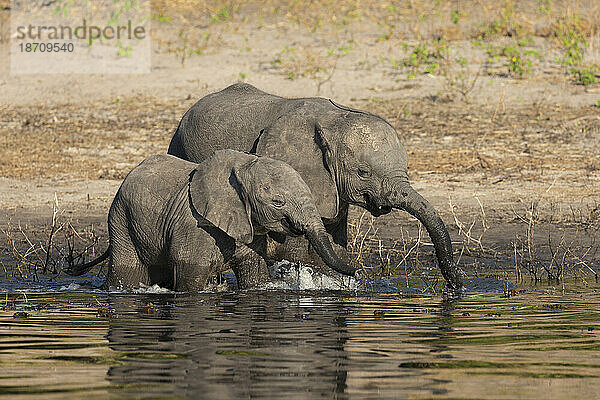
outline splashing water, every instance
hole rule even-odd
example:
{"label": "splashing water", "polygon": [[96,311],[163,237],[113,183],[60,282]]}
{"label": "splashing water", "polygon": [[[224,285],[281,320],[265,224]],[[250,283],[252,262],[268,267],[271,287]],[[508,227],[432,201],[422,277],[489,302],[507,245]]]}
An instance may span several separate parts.
{"label": "splashing water", "polygon": [[269,268],[272,280],[265,285],[264,289],[295,290],[345,290],[354,291],[363,289],[363,284],[352,277],[340,275],[336,276],[331,276],[315,271],[310,267],[299,263],[294,263],[284,260],[275,263]]}
{"label": "splashing water", "polygon": [[[345,276],[327,268],[310,266],[284,260],[275,263],[269,267],[270,281],[261,286],[258,290],[272,291],[276,290],[293,291],[346,291],[354,294],[363,293],[387,293],[418,294],[431,293],[432,289],[438,294],[443,288],[443,281],[438,281],[432,284],[425,284],[417,279],[411,279],[407,281],[405,277],[373,278],[357,280],[353,277]],[[9,293],[24,292],[28,293],[43,292],[52,292],[107,293],[103,287],[104,278],[94,273],[88,273],[78,277],[73,277],[62,274],[54,276],[40,275],[38,279],[19,279],[8,271],[0,271],[0,293]],[[504,292],[515,287],[511,282],[489,277],[479,277],[474,279],[465,279],[466,292]],[[201,293],[210,293],[233,292],[237,287],[236,276],[231,272],[221,274],[221,283],[209,283]],[[155,285],[149,285],[140,284],[139,288],[127,290],[111,287],[108,293],[162,294],[171,294],[175,291]]]}
{"label": "splashing water", "polygon": [[156,284],[149,286],[142,283],[140,283],[140,287],[131,291],[134,293],[143,294],[159,294],[176,293],[171,290],[166,288],[163,288]]}

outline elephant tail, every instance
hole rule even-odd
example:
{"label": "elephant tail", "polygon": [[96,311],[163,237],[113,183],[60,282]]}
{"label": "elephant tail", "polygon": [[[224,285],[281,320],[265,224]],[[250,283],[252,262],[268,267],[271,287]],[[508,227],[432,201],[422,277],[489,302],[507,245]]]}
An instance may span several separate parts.
{"label": "elephant tail", "polygon": [[100,263],[104,261],[109,257],[110,251],[110,245],[105,252],[101,255],[95,259],[83,264],[76,265],[72,265],[62,270],[67,274],[73,276],[79,276],[84,274],[88,272],[91,268]]}

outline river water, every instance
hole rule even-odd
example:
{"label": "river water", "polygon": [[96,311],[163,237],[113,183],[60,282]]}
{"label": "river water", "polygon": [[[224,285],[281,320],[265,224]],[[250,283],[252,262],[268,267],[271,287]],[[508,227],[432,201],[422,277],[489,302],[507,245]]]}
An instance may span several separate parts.
{"label": "river water", "polygon": [[340,290],[268,290],[251,292],[173,293],[151,287],[143,293],[110,293],[68,281],[37,283],[5,283],[0,301],[0,396],[14,399],[175,398],[294,398],[344,398],[585,399],[600,398],[600,291],[592,286],[571,291],[548,287],[518,292],[508,298],[500,291],[468,292],[459,300],[444,299],[441,295],[384,293],[392,290],[366,291]]}

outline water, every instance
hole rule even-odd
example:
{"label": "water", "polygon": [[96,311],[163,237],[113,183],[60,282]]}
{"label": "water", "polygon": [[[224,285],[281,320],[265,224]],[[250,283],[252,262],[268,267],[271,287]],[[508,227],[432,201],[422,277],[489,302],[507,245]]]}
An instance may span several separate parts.
{"label": "water", "polygon": [[[271,281],[261,288],[265,290],[323,290],[378,293],[394,293],[411,294],[440,293],[444,289],[442,277],[432,278],[426,270],[422,276],[412,277],[408,280],[404,277],[372,280],[368,279],[358,281],[352,277],[344,276],[333,271],[320,269],[315,270],[310,266],[290,262],[285,260],[270,266]],[[37,279],[23,279],[11,270],[0,271],[0,293],[27,292],[72,292],[105,293],[101,288],[104,281],[94,273],[90,273],[77,277],[71,277],[65,274],[56,276],[41,274],[37,275]],[[510,282],[488,277],[482,277],[475,279],[464,279],[464,285],[469,292],[503,292],[514,289],[514,285]],[[233,290],[236,285],[236,279],[234,273],[223,273],[222,277],[224,281],[221,285],[209,287],[210,292],[228,290]],[[162,294],[174,292],[156,285],[148,286],[142,285],[132,293]],[[111,292],[124,292],[112,288]],[[29,274],[31,278],[35,275]]]}
{"label": "water", "polygon": [[93,281],[49,283],[44,292],[5,293],[0,300],[0,397],[29,399],[160,398],[408,398],[535,399],[597,398],[600,385],[600,293],[596,288],[576,292],[532,291],[504,299],[501,293],[469,293],[460,300],[445,300],[440,297],[342,291],[271,291],[180,294],[176,293],[108,293],[88,287]]}
{"label": "water", "polygon": [[[273,269],[274,280],[261,291],[235,292],[225,284],[203,293],[177,293],[158,287],[143,287],[132,292],[101,290],[102,281],[91,273],[79,278],[42,276],[38,282],[17,279],[10,273],[0,278],[0,397],[29,399],[126,398],[454,398],[544,398],[596,398],[600,382],[600,290],[592,288],[577,291],[531,290],[506,298],[503,293],[514,293],[516,288],[504,281],[491,278],[466,280],[467,294],[457,301],[424,292],[441,288],[439,283],[396,279],[358,282],[351,278],[331,277],[303,266],[282,262]],[[233,274],[224,276],[230,287],[235,281]]]}

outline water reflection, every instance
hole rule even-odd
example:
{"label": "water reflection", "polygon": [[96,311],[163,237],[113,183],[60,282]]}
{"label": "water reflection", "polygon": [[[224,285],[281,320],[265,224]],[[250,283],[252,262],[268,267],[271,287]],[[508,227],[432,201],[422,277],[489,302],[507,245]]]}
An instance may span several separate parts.
{"label": "water reflection", "polygon": [[595,398],[600,384],[600,293],[592,289],[584,294],[562,295],[535,293],[508,298],[492,295],[468,295],[457,301],[428,297],[406,297],[380,294],[369,297],[353,297],[347,294],[295,292],[202,294],[190,295],[111,294],[97,298],[84,294],[55,294],[50,297],[17,297],[11,312],[27,305],[30,317],[16,320],[11,313],[0,313],[0,350],[5,368],[0,385],[0,395],[61,393],[62,398],[79,398],[93,394],[129,398],[229,398],[252,397],[281,398],[573,398],[572,392],[583,398]]}
{"label": "water reflection", "polygon": [[373,393],[396,395],[402,391],[425,390],[433,395],[447,392],[439,387],[448,381],[434,378],[421,369],[408,371],[398,368],[400,363],[418,356],[433,354],[439,358],[452,358],[452,351],[443,344],[422,345],[415,342],[416,337],[445,336],[452,333],[455,301],[447,300],[404,304],[399,298],[380,298],[376,301],[355,298],[311,297],[289,293],[233,293],[222,295],[112,296],[109,301],[118,317],[110,321],[108,337],[112,349],[121,353],[126,364],[110,367],[108,379],[120,388],[131,384],[141,385],[155,385],[147,394],[195,396],[200,393],[207,397],[278,397],[291,396],[295,398],[338,397],[350,394]]}
{"label": "water reflection", "polygon": [[304,393],[321,397],[345,392],[347,376],[348,354],[344,349],[349,336],[346,326],[349,307],[345,303],[324,299],[272,294],[228,294],[216,299],[212,296],[111,296],[110,303],[120,318],[111,320],[107,337],[113,350],[126,353],[127,364],[109,368],[108,377],[116,385],[170,383],[170,388],[157,388],[153,393],[174,390],[176,394],[188,395],[199,394],[233,398],[254,396],[279,397],[285,394],[297,397]]}

